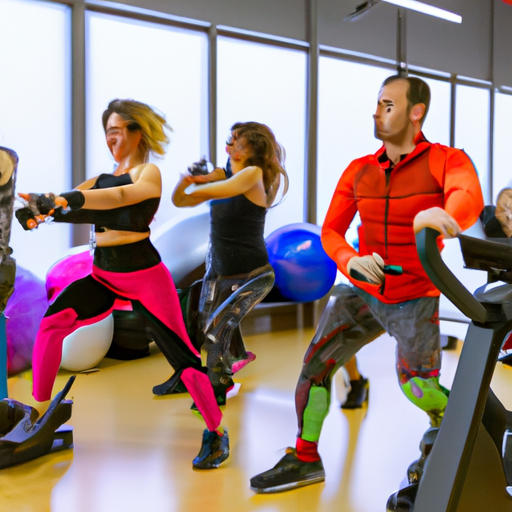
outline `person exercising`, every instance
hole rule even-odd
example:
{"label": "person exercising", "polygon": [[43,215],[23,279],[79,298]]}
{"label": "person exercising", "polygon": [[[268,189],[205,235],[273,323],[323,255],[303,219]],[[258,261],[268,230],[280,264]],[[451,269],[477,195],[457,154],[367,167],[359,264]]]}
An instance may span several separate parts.
{"label": "person exercising", "polygon": [[47,402],[50,398],[62,356],[63,339],[81,327],[98,322],[112,313],[116,299],[120,298],[131,301],[134,311],[140,312],[156,343],[193,398],[207,426],[203,433],[202,446],[192,463],[194,469],[216,469],[229,455],[229,440],[227,429],[220,425],[222,414],[216,402],[212,386],[202,365],[200,354],[193,345],[187,333],[177,293],[171,276],[150,240],[150,225],[159,206],[162,190],[161,170],[148,158],[163,156],[169,139],[166,133],[171,130],[164,117],[149,105],[130,99],[116,99],[111,101],[102,116],[106,144],[118,165],[113,174],[102,174],[88,180],[69,192],[59,194],[20,194],[28,205],[15,213],[25,229],[32,229],[50,215],[56,222],[94,224],[95,236],[94,260],[91,274],[68,285],[50,306],[41,322],[34,345],[33,360],[33,396],[39,402]]}
{"label": "person exercising", "polygon": [[[229,157],[227,169],[216,168],[208,174],[182,176],[173,193],[173,203],[178,207],[190,207],[210,201],[210,241],[206,264],[206,271],[201,287],[194,336],[207,353],[208,374],[212,383],[218,404],[225,405],[228,391],[234,386],[233,375],[254,359],[256,355],[246,350],[240,325],[244,317],[271,291],[275,279],[274,272],[270,264],[264,237],[266,213],[274,204],[281,185],[283,197],[288,189],[288,176],[284,167],[285,152],[268,126],[257,122],[237,122],[232,127],[225,147]],[[166,382],[155,390],[165,389]]]}
{"label": "person exercising", "polygon": [[[350,280],[351,285],[339,285],[334,288],[305,357],[295,392],[298,432],[295,448],[288,448],[286,454],[272,469],[251,478],[251,488],[258,493],[283,491],[325,480],[325,471],[317,448],[322,426],[329,408],[332,375],[361,348],[386,331],[397,340],[396,368],[400,387],[408,399],[427,413],[432,427],[440,426],[448,398],[448,390],[439,384],[441,356],[438,310],[440,294],[424,271],[416,251],[415,233],[428,226],[442,233],[438,243],[442,248],[442,238],[450,238],[473,225],[483,208],[483,197],[475,168],[464,151],[429,142],[421,131],[430,103],[430,88],[419,78],[395,75],[387,78],[381,86],[374,118],[375,137],[384,143],[376,153],[354,160],[342,174],[329,207],[322,229],[322,244],[327,253],[337,264],[338,269]],[[345,234],[357,211],[361,218],[358,253],[346,240]]]}

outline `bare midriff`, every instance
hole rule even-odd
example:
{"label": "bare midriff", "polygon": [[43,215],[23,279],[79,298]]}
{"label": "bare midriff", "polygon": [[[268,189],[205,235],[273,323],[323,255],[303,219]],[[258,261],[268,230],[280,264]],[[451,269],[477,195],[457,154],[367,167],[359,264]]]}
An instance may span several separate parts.
{"label": "bare midriff", "polygon": [[149,231],[141,233],[139,232],[122,231],[114,230],[107,230],[103,232],[96,233],[96,246],[101,247],[116,246],[134,243],[145,239],[149,237],[150,233]]}

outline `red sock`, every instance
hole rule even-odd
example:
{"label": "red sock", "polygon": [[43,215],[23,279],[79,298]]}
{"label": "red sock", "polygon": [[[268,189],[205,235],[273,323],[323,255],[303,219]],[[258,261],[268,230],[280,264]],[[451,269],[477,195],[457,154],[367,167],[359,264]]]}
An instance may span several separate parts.
{"label": "red sock", "polygon": [[320,460],[320,457],[317,450],[318,444],[317,442],[312,442],[304,440],[297,436],[296,449],[296,454],[299,459],[304,462],[314,462]]}
{"label": "red sock", "polygon": [[512,333],[507,339],[504,344],[502,348],[503,350],[507,350],[512,348]]}

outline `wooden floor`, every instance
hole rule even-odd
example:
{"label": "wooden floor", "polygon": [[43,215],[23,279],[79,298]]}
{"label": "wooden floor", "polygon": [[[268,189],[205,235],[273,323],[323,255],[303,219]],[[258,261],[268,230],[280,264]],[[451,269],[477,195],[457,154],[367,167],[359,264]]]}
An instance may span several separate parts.
{"label": "wooden floor", "polygon": [[[250,477],[273,466],[295,439],[294,389],[303,355],[313,334],[312,329],[301,329],[246,337],[248,348],[257,354],[257,359],[238,374],[239,393],[228,400],[222,423],[229,428],[232,455],[220,469],[206,472],[193,472],[190,462],[199,450],[203,423],[189,411],[191,400],[188,395],[156,398],[152,394],[152,386],[165,380],[170,375],[170,368],[161,354],[155,350],[150,357],[137,361],[123,362],[105,359],[96,373],[78,374],[71,394],[75,404],[70,424],[74,426],[75,449],[45,456],[17,467],[0,471],[0,512],[184,512],[188,511],[215,512],[230,510],[241,512],[384,512],[387,499],[404,478],[407,465],[418,456],[418,442],[428,423],[426,415],[410,404],[399,390],[394,372],[394,341],[385,334],[359,353],[360,368],[372,383],[368,410],[343,411],[338,408],[344,392],[342,371],[338,373],[333,389],[331,410],[323,428],[320,449],[326,472],[326,482],[281,494],[256,495],[249,488]],[[512,407],[511,393],[507,393],[512,381],[512,370],[499,364],[493,386],[508,409]],[[30,401],[30,373],[9,379],[9,396],[24,402]],[[458,351],[444,351],[442,383],[450,385],[458,359]],[[58,376],[55,392],[62,387],[70,374],[62,371]]]}

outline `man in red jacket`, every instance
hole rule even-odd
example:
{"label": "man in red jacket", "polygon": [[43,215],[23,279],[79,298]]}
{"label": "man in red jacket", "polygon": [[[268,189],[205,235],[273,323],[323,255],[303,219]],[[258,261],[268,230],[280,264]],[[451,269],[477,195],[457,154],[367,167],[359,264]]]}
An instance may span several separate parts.
{"label": "man in red jacket", "polygon": [[[274,468],[251,478],[251,488],[257,492],[275,492],[323,481],[325,474],[317,448],[322,425],[329,408],[332,377],[359,349],[386,331],[397,340],[397,371],[400,386],[406,397],[427,413],[433,427],[439,427],[446,406],[448,391],[439,384],[441,357],[438,309],[440,294],[424,271],[416,251],[415,233],[425,227],[431,227],[441,232],[438,246],[442,247],[442,237],[449,238],[470,227],[478,218],[484,206],[482,194],[476,171],[470,159],[463,151],[427,141],[421,130],[430,102],[430,89],[423,80],[412,77],[391,76],[382,83],[374,116],[375,136],[384,143],[377,153],[353,161],[340,177],[322,228],[323,247],[352,285],[338,285],[332,293],[305,358],[296,389],[296,407],[299,430],[295,449],[290,448]],[[357,211],[361,218],[358,253],[346,240],[345,234]]]}

